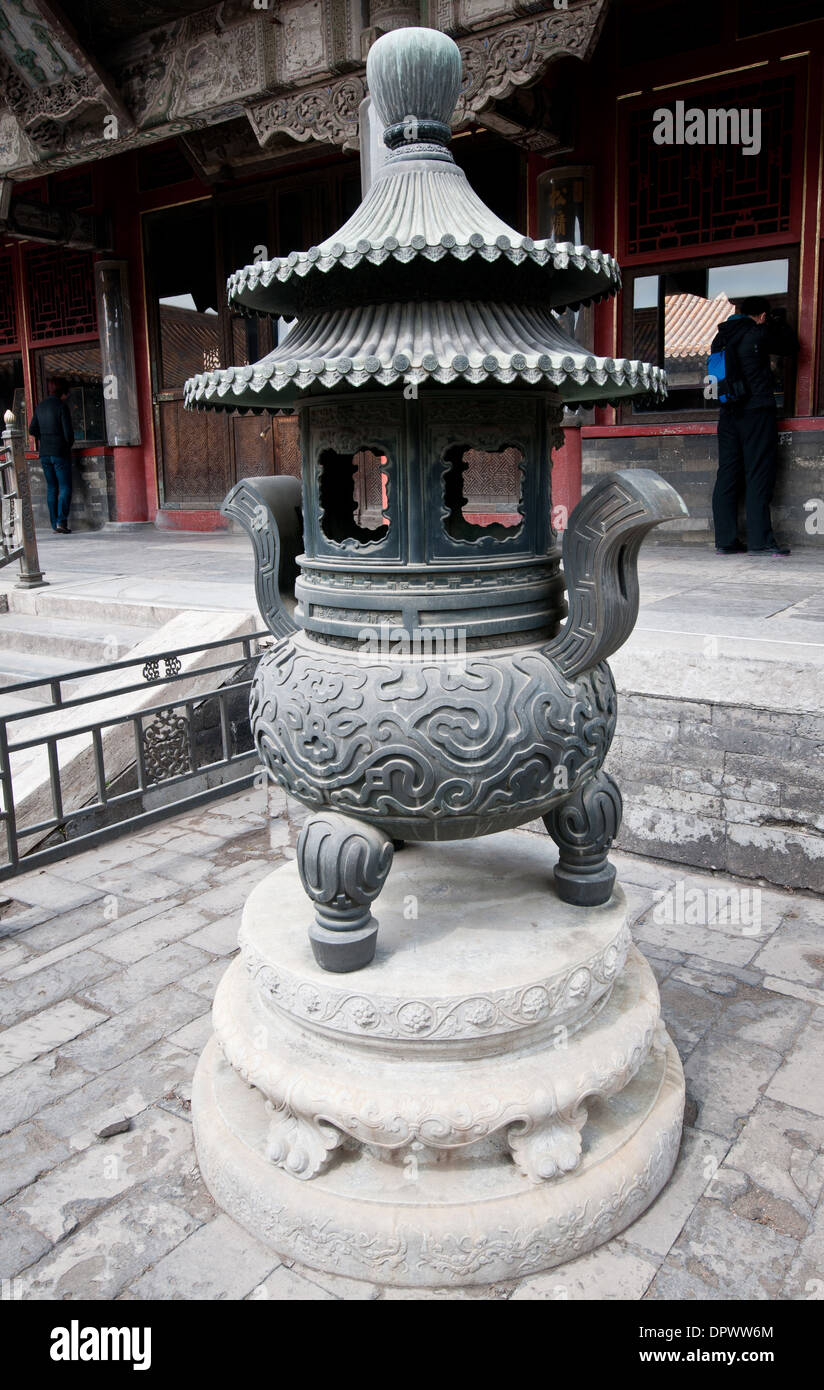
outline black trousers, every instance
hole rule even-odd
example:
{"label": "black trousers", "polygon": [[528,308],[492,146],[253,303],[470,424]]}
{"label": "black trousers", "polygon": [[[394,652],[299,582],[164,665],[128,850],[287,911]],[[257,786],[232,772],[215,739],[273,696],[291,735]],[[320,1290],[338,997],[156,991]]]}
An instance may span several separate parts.
{"label": "black trousers", "polygon": [[771,524],[770,507],[776,480],[778,446],[777,413],[774,407],[769,406],[739,411],[720,409],[717,433],[719,462],[712,502],[716,547],[732,546],[738,537],[737,511],[740,494],[744,490],[748,549],[752,550],[768,548],[776,543]]}

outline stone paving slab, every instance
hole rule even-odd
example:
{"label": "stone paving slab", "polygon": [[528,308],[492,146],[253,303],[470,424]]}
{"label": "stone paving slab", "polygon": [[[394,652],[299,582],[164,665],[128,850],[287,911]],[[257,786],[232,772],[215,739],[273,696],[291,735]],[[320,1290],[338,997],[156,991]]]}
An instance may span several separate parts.
{"label": "stone paving slab", "polygon": [[56,1171],[61,1164],[71,1156],[71,1146],[64,1140],[57,1139],[37,1123],[31,1121],[20,1125],[3,1136],[2,1164],[0,1168],[0,1202],[4,1203],[18,1191],[34,1184],[41,1175]]}
{"label": "stone paving slab", "polygon": [[201,1227],[157,1262],[151,1270],[132,1283],[124,1297],[138,1299],[243,1299],[266,1281],[282,1262],[273,1252],[252,1238],[227,1216],[222,1213]]}
{"label": "stone paving slab", "polygon": [[50,1249],[52,1243],[41,1233],[35,1230],[23,1219],[14,1216],[3,1208],[0,1208],[0,1279],[12,1279],[19,1270],[29,1266]]}
{"label": "stone paving slab", "polygon": [[188,1149],[190,1135],[187,1123],[165,1110],[153,1108],[142,1113],[130,1129],[91,1146],[67,1162],[52,1169],[9,1201],[8,1207],[12,1215],[21,1216],[55,1244],[113,1201],[143,1181],[148,1174],[181,1162]]}
{"label": "stone paving slab", "polygon": [[139,1187],[118,1202],[112,1204],[19,1276],[22,1297],[36,1299],[114,1299],[133,1280],[173,1249],[202,1224],[176,1204],[149,1199]]}
{"label": "stone paving slab", "polygon": [[[824,1297],[824,1103],[820,1067],[824,1038],[824,968],[820,902],[810,896],[764,888],[757,936],[727,921],[659,923],[654,919],[655,896],[683,884],[701,894],[743,886],[739,881],[616,853],[637,936],[659,979],[664,1013],[684,1060],[688,1083],[687,1126],[673,1179],[642,1218],[606,1246],[545,1274],[489,1288],[386,1289],[285,1263],[216,1208],[199,1175],[190,1132],[191,1080],[198,1055],[209,1033],[211,999],[234,949],[241,909],[250,886],[293,853],[302,813],[272,791],[268,809],[263,791],[253,789],[202,812],[179,817],[52,868],[19,880],[36,910],[15,898],[17,879],[5,886],[6,907],[0,921],[0,1054],[8,1070],[0,1078],[0,1273],[24,1297],[43,1299],[350,1301],[499,1301],[805,1299]],[[62,906],[54,882],[69,890]]]}
{"label": "stone paving slab", "polygon": [[[164,986],[178,981],[182,976],[208,963],[209,956],[195,947],[176,942],[134,963],[112,973],[114,963],[110,958],[105,964],[104,978],[95,983],[92,974],[77,987],[82,1000],[111,1014],[124,1011]],[[97,956],[96,960],[103,962],[103,957]]]}
{"label": "stone paving slab", "polygon": [[44,1131],[67,1142],[74,1153],[94,1144],[100,1131],[114,1123],[134,1119],[154,1106],[173,1100],[183,1088],[188,1088],[193,1070],[192,1058],[186,1050],[164,1039],[110,1071],[94,1077],[89,1076],[66,1094],[43,1105],[37,1117]]}
{"label": "stone paving slab", "polygon": [[106,1015],[68,999],[3,1030],[0,1034],[0,1077],[37,1058],[86,1032],[104,1019]]}
{"label": "stone paving slab", "polygon": [[7,986],[0,996],[0,1029],[17,1019],[21,1019],[69,996],[82,992],[86,1003],[106,1010],[105,1002],[92,998],[94,982],[113,971],[113,963],[91,950],[81,950],[39,970],[28,973]]}
{"label": "stone paving slab", "polygon": [[[78,1064],[67,1060],[59,1050],[27,1065],[19,1067],[0,1081],[0,1135],[5,1135],[34,1116],[52,1101],[62,1098],[92,1079],[91,1074]],[[7,1171],[0,1165],[0,1186]]]}
{"label": "stone paving slab", "polygon": [[822,1078],[822,1057],[824,1053],[824,1009],[817,1009],[766,1091],[770,1098],[792,1105],[819,1116],[824,1116],[824,1082]]}
{"label": "stone paving slab", "polygon": [[679,1291],[686,1276],[705,1290],[700,1296],[713,1299],[770,1301],[780,1297],[785,1279],[797,1250],[797,1241],[757,1220],[743,1218],[702,1197],[698,1202],[652,1284],[647,1296],[674,1299],[690,1296]]}

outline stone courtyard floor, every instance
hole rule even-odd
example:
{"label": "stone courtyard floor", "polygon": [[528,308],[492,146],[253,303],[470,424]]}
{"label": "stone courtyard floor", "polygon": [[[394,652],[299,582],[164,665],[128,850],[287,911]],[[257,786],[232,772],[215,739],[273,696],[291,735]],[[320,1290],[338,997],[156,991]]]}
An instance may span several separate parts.
{"label": "stone courtyard floor", "polygon": [[[759,935],[734,924],[678,925],[682,902],[705,901],[707,889],[754,887],[625,855],[615,855],[638,941],[659,975],[664,1017],[684,1058],[688,1093],[687,1126],[675,1176],[653,1207],[622,1235],[586,1257],[512,1285],[427,1292],[382,1289],[285,1264],[215,1207],[198,1173],[190,1126],[190,1084],[196,1060],[210,1032],[209,1009],[216,984],[234,952],[242,904],[252,885],[294,850],[297,818],[266,819],[263,791],[251,790],[0,885],[0,1275],[3,1297],[30,1299],[478,1299],[820,1299],[824,1294],[824,1089],[821,1082],[824,1041],[824,957],[821,902],[813,897],[762,888]],[[654,892],[680,881],[672,914],[654,908]]]}

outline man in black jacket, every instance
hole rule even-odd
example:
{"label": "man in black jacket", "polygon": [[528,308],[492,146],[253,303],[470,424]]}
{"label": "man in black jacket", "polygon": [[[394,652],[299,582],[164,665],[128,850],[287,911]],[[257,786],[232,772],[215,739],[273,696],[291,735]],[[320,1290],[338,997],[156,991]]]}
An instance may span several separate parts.
{"label": "man in black jacket", "polygon": [[[781,318],[771,313],[768,300],[759,296],[743,300],[738,312],[721,324],[711,346],[711,352],[725,351],[728,382],[733,374],[741,387],[741,396],[735,403],[721,404],[717,431],[719,463],[712,501],[716,548],[723,555],[741,552],[789,556],[789,548],[778,543],[772,529],[770,507],[776,479],[778,447],[777,415],[770,355],[795,355],[799,346],[795,333]],[[737,507],[743,480],[745,494],[747,546],[738,539]]]}
{"label": "man in black jacket", "polygon": [[64,534],[70,533],[68,522],[72,496],[72,447],[74,435],[70,412],[67,403],[68,390],[64,383],[51,378],[47,383],[47,397],[36,406],[29,428],[29,434],[38,441],[40,460],[46,480],[48,510],[53,531]]}

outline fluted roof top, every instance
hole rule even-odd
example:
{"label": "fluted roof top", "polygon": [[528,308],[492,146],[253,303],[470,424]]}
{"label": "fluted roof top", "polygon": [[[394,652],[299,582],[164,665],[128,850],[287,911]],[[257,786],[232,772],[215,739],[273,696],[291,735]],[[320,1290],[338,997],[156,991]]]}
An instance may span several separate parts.
{"label": "fluted roof top", "polygon": [[186,382],[185,403],[191,407],[274,409],[289,407],[300,394],[313,388],[411,383],[463,381],[474,384],[488,380],[557,386],[566,402],[614,400],[627,395],[663,392],[664,372],[640,361],[597,357],[583,349],[564,330],[556,315],[550,309],[478,302],[437,301],[365,306],[304,315],[275,350],[255,365],[207,372]]}
{"label": "fluted roof top", "polygon": [[371,299],[400,299],[413,295],[514,299],[562,308],[587,303],[615,293],[620,287],[620,271],[612,256],[582,246],[522,236],[490,210],[472,189],[464,172],[447,157],[389,162],[355,213],[337,232],[310,250],[249,265],[236,271],[228,280],[229,303],[235,308],[291,317],[306,308]]}

